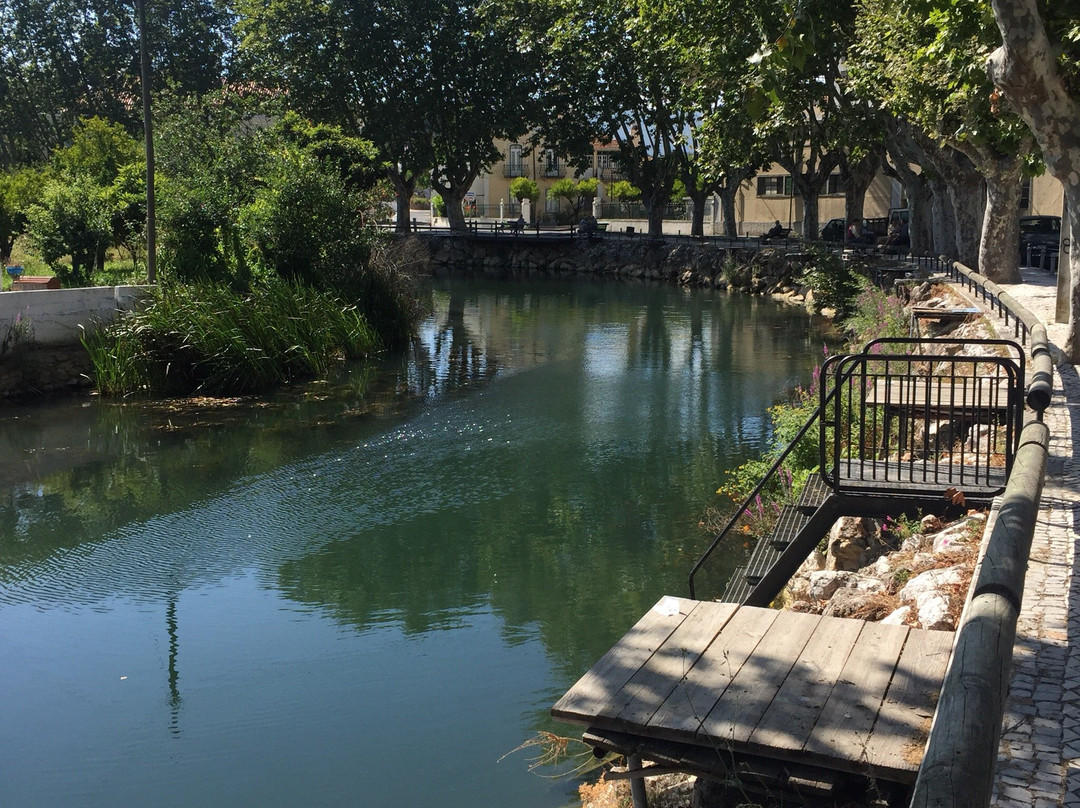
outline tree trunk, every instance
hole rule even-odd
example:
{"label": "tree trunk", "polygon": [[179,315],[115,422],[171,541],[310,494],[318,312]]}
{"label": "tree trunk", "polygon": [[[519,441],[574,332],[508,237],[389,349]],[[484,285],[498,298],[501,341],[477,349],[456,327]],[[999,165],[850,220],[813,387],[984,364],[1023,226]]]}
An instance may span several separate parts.
{"label": "tree trunk", "polygon": [[864,218],[865,195],[875,176],[881,163],[881,155],[879,151],[875,150],[854,162],[848,160],[846,156],[841,156],[840,173],[844,183],[845,201],[845,222],[860,221]]}
{"label": "tree trunk", "polygon": [[916,179],[906,184],[909,215],[909,230],[910,252],[915,255],[933,254],[934,240],[933,226],[934,220],[932,209],[934,196],[928,181],[919,174]]}
{"label": "tree trunk", "polygon": [[824,183],[824,179],[819,181],[805,175],[793,175],[794,190],[798,193],[803,203],[802,237],[806,239],[816,239],[819,234],[819,196],[821,188]]}
{"label": "tree trunk", "polygon": [[719,191],[723,220],[724,236],[733,239],[737,238],[736,205],[737,194],[740,183],[729,180]]}
{"label": "tree trunk", "polygon": [[985,181],[978,171],[959,170],[945,177],[945,181],[955,217],[955,243],[957,260],[972,269],[981,270],[978,261],[983,208],[986,200]]}
{"label": "tree trunk", "polygon": [[692,192],[688,190],[688,194],[692,201],[691,236],[704,237],[704,218],[710,194],[706,192],[700,192],[696,190]]}
{"label": "tree trunk", "polygon": [[984,167],[987,191],[987,203],[984,215],[979,252],[980,273],[996,283],[1018,283],[1022,281],[1018,263],[1019,231],[1017,212],[1019,208],[1022,161],[1018,155],[997,158],[995,169]]}
{"label": "tree trunk", "polygon": [[663,238],[663,223],[666,206],[666,200],[658,200],[654,199],[651,204],[646,204],[646,208],[648,225],[648,238],[659,240]]}
{"label": "tree trunk", "polygon": [[[1063,185],[1070,228],[1073,236],[1080,232],[1080,104],[1070,92],[1057,68],[1055,52],[1050,43],[1035,0],[991,0],[1003,43],[989,58],[987,65],[989,76],[1029,126],[1041,147],[1048,169]],[[1069,318],[1064,352],[1072,363],[1080,360],[1080,252],[1075,246],[1068,253]],[[1059,265],[1059,275],[1066,269]]]}
{"label": "tree trunk", "polygon": [[957,259],[956,244],[956,219],[947,185],[939,175],[928,177],[928,182],[932,196],[932,251],[936,254],[953,260]]}
{"label": "tree trunk", "polygon": [[445,192],[440,191],[444,201],[450,231],[461,232],[468,230],[462,205],[468,187],[457,187],[453,186],[445,189]]}
{"label": "tree trunk", "polygon": [[387,172],[395,191],[396,213],[396,220],[395,231],[399,233],[406,233],[411,231],[411,201],[416,187],[416,175],[411,173],[407,174],[399,171],[395,168],[390,168]]}

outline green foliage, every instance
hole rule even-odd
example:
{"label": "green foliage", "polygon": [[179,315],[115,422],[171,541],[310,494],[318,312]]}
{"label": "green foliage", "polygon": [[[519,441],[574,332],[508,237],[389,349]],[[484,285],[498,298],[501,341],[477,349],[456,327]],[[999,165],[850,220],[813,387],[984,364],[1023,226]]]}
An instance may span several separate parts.
{"label": "green foliage", "polygon": [[[97,255],[104,252],[111,238],[111,217],[105,190],[87,178],[69,179],[58,178],[47,182],[40,203],[31,206],[27,213],[29,235],[37,250],[66,287],[88,285]],[[71,257],[70,265],[60,262],[67,254]]]}
{"label": "green foliage", "polygon": [[40,193],[40,187],[43,181],[43,173],[35,169],[25,168],[0,173],[0,260],[8,259],[11,254],[16,238],[26,230],[28,210]]}
{"label": "green foliage", "polygon": [[370,355],[378,348],[378,339],[357,308],[344,305],[332,295],[296,285],[273,281],[243,295],[222,286],[165,284],[154,290],[152,299],[137,311],[126,315],[110,328],[92,334],[84,342],[91,357],[99,390],[106,395],[145,393],[157,395],[240,395],[259,392],[325,372],[336,356],[354,359]]}
{"label": "green foliage", "polygon": [[568,178],[562,178],[554,182],[547,190],[548,199],[562,199],[567,201],[571,208],[570,217],[572,221],[577,220],[586,209],[590,206],[598,191],[598,181],[594,178],[583,179],[578,181]]}
{"label": "green foliage", "polygon": [[909,316],[904,304],[896,297],[885,292],[865,279],[860,279],[861,290],[856,297],[852,313],[843,323],[845,330],[852,335],[852,342],[858,346],[882,337],[903,337],[909,334]]}
{"label": "green foliage", "polygon": [[116,179],[122,168],[140,160],[143,147],[121,126],[95,116],[78,122],[73,131],[71,145],[57,153],[54,161],[58,172],[61,176],[85,178],[102,187],[110,186]]}
{"label": "green foliage", "polygon": [[856,296],[860,290],[859,278],[851,263],[843,261],[840,256],[822,247],[810,244],[807,248],[808,261],[803,271],[802,280],[813,289],[815,306],[819,309],[830,308],[835,310],[838,317],[843,318],[851,312]]}
{"label": "green foliage", "polygon": [[641,200],[641,190],[626,180],[620,180],[611,184],[607,189],[608,196],[612,199],[621,202],[631,202]]}
{"label": "green foliage", "polygon": [[446,217],[446,205],[445,201],[441,195],[437,193],[433,193],[431,199],[431,203],[435,216],[440,217]]}
{"label": "green foliage", "polygon": [[257,190],[254,200],[242,211],[239,224],[243,240],[250,245],[250,261],[257,270],[289,280],[325,289],[342,288],[348,275],[364,265],[370,256],[370,245],[375,236],[373,229],[365,227],[361,216],[364,201],[360,195],[350,192],[335,168],[321,163],[308,153],[285,152],[274,157],[263,176],[264,185]]}
{"label": "green foliage", "polygon": [[540,192],[538,184],[532,179],[525,177],[516,177],[511,182],[509,186],[509,191],[512,198],[522,202],[525,198],[531,200],[534,204],[539,200]]}

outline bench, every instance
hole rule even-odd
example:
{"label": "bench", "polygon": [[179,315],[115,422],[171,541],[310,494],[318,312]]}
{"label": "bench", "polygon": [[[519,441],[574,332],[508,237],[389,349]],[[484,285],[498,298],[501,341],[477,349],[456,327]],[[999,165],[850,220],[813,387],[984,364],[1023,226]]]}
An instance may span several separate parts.
{"label": "bench", "polygon": [[52,289],[60,289],[61,285],[60,278],[53,276],[27,276],[23,275],[13,280],[10,291],[28,291]]}

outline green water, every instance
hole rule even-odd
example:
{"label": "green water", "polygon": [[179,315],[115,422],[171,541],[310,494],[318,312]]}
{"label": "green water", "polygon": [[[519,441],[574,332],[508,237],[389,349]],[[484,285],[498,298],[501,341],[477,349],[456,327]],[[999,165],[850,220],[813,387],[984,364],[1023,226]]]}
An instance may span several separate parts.
{"label": "green water", "polygon": [[767,434],[765,408],[809,377],[823,339],[806,314],[765,301],[647,285],[446,281],[432,289],[434,311],[410,355],[265,400],[204,409],[87,403],[0,410],[0,802],[6,808],[65,806],[531,806],[555,808],[570,803],[577,783],[529,773],[530,752],[501,757],[541,729],[573,735],[580,729],[550,721],[548,708],[660,595],[686,593],[685,574],[708,539],[697,525],[724,471],[760,449]]}

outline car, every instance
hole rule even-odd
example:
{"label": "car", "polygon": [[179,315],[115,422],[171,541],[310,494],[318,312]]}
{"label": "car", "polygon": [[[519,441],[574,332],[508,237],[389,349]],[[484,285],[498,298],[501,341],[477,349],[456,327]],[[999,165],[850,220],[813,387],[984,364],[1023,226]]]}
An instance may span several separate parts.
{"label": "car", "polygon": [[1019,249],[1021,265],[1026,266],[1032,264],[1039,265],[1043,252],[1053,254],[1058,252],[1061,235],[1061,220],[1060,216],[1037,215],[1019,217]]}
{"label": "car", "polygon": [[835,218],[830,220],[821,228],[820,237],[823,241],[830,242],[839,243],[844,241],[845,227],[845,220],[841,218]]}

